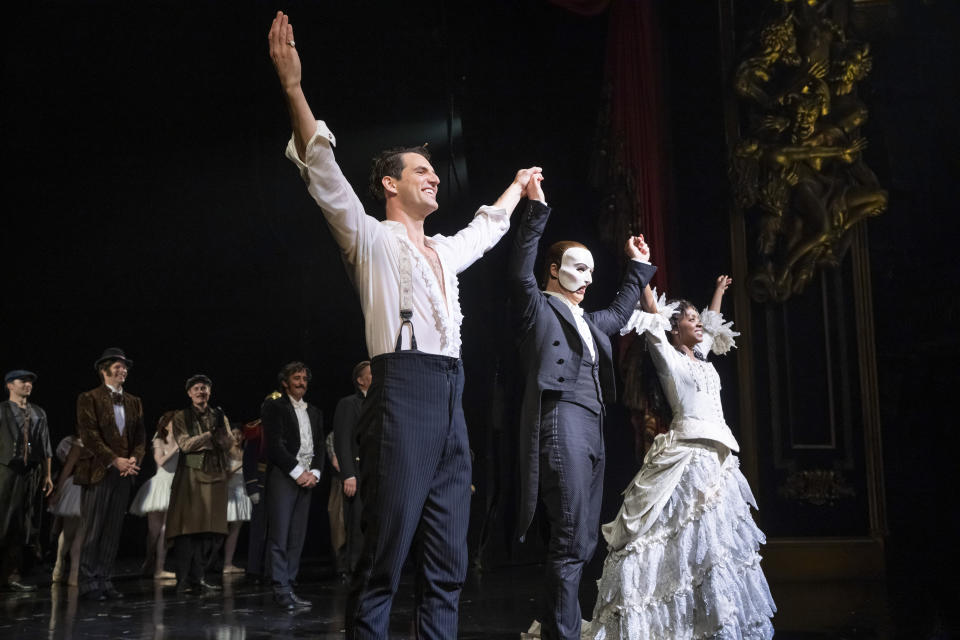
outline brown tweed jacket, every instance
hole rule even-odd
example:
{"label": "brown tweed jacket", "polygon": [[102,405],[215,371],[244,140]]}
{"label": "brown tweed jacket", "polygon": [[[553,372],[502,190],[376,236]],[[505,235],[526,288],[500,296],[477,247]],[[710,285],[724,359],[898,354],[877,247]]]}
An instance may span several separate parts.
{"label": "brown tweed jacket", "polygon": [[123,391],[123,403],[125,414],[125,429],[121,436],[116,423],[110,391],[104,384],[94,389],[79,395],[77,402],[77,433],[83,443],[84,448],[93,455],[82,458],[76,463],[75,482],[79,485],[95,485],[101,481],[116,457],[128,458],[132,456],[141,462],[145,452],[145,432],[141,399],[127,392]]}

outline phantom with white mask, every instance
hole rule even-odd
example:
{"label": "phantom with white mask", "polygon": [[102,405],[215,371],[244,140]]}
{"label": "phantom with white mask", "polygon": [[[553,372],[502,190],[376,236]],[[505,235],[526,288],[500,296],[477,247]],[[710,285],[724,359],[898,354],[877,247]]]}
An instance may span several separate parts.
{"label": "phantom with white mask", "polygon": [[591,284],[594,267],[594,262],[592,254],[588,249],[581,247],[571,247],[563,253],[560,267],[558,271],[558,280],[562,287],[569,291],[576,291]]}

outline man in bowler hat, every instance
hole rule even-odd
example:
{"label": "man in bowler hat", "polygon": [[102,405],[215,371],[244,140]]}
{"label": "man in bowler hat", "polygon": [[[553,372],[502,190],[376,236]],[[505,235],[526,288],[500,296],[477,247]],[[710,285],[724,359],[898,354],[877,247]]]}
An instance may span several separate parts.
{"label": "man in bowler hat", "polygon": [[123,389],[132,362],[120,348],[107,348],[93,366],[101,379],[101,385],[79,395],[77,402],[77,430],[84,447],[91,455],[76,462],[75,482],[82,487],[82,516],[87,528],[81,554],[79,589],[82,598],[96,600],[119,599],[124,596],[114,587],[111,578],[123,522],[134,480],[145,452],[145,433],[141,400]]}

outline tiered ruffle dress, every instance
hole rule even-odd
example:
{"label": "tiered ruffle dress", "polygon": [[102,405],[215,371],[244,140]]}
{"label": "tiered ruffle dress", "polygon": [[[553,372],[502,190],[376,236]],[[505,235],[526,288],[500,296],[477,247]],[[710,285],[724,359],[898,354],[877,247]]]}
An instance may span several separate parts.
{"label": "tiered ruffle dress", "polygon": [[773,637],[772,617],[776,609],[761,567],[759,549],[766,539],[752,519],[750,507],[756,508],[755,498],[739,468],[737,443],[725,422],[721,406],[719,375],[704,355],[711,349],[722,354],[732,346],[734,334],[718,312],[703,312],[704,336],[697,361],[679,352],[668,342],[669,321],[662,315],[636,312],[624,330],[645,334],[661,383],[674,414],[669,433],[657,436],[641,468],[624,493],[624,502],[616,518],[601,529],[609,546],[591,622],[583,624],[583,639],[677,640],[707,638],[765,639]]}

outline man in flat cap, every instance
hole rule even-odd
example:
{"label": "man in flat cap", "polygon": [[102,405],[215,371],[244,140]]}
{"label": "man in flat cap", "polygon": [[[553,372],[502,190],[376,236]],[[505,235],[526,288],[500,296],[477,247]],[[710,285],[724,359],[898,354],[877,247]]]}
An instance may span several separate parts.
{"label": "man in flat cap", "polygon": [[51,478],[51,450],[47,417],[44,410],[28,401],[36,378],[34,373],[24,370],[13,370],[3,376],[10,397],[0,405],[0,589],[19,592],[34,591],[36,587],[23,584],[13,576],[19,573],[23,546],[30,534],[31,522],[31,502],[42,474],[44,495],[49,495],[54,487]]}
{"label": "man in flat cap", "polygon": [[134,480],[140,469],[139,465],[145,453],[145,433],[141,400],[124,390],[123,386],[133,363],[120,348],[107,348],[94,365],[102,384],[96,388],[79,395],[77,402],[77,433],[90,455],[78,460],[75,473],[75,482],[82,487],[82,514],[86,529],[81,555],[79,589],[81,597],[96,600],[119,599],[124,596],[116,590],[111,579],[124,517],[127,509]]}
{"label": "man in flat cap", "polygon": [[216,581],[207,578],[209,567],[228,533],[227,518],[227,480],[229,468],[227,455],[234,443],[229,423],[222,409],[209,406],[213,383],[207,375],[198,374],[186,379],[185,388],[191,403],[189,407],[176,412],[169,426],[181,452],[171,491],[166,523],[166,539],[173,543],[176,568],[178,593],[198,590],[215,591],[221,589]]}

